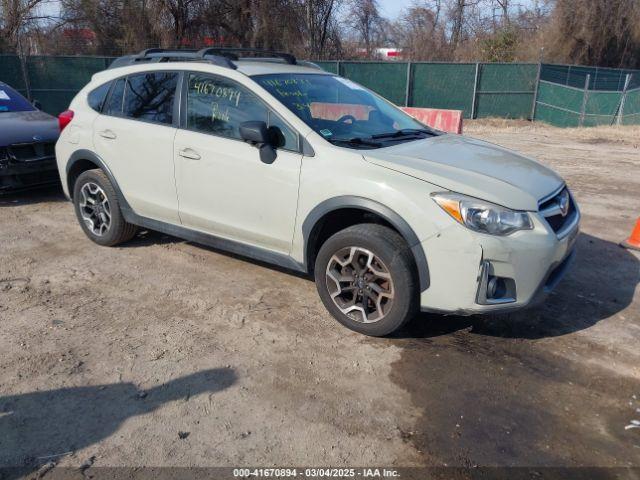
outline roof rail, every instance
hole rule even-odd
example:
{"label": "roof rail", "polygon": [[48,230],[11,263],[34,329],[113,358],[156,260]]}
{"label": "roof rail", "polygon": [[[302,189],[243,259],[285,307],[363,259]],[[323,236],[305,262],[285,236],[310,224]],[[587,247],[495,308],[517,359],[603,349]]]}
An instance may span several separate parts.
{"label": "roof rail", "polygon": [[[138,54],[123,56],[114,60],[109,67],[109,69],[132,65],[137,63],[154,62],[183,61],[205,61],[218,66],[234,69],[238,67],[232,62],[242,59],[239,53],[252,53],[265,55],[265,58],[282,58],[287,64],[296,65],[297,61],[294,55],[288,53],[252,48],[220,47],[209,47],[198,50],[192,49],[174,49],[152,48],[144,50]],[[257,56],[253,57],[244,57],[247,58],[262,58]]]}
{"label": "roof rail", "polygon": [[205,61],[219,66],[233,69],[237,69],[236,65],[232,63],[231,59],[227,56],[217,55],[212,52],[210,53],[203,50],[187,49],[173,49],[151,48],[142,51],[138,54],[119,57],[110,64],[109,69],[132,65],[139,63],[155,63],[173,61]]}
{"label": "roof rail", "polygon": [[[297,61],[295,56],[289,53],[263,49],[255,48],[231,47],[211,47],[200,50],[201,55],[209,54],[225,56],[237,61],[242,58],[238,53],[250,53],[261,54],[272,57],[281,58],[287,63],[292,65],[296,65]],[[260,58],[257,54],[256,57]]]}

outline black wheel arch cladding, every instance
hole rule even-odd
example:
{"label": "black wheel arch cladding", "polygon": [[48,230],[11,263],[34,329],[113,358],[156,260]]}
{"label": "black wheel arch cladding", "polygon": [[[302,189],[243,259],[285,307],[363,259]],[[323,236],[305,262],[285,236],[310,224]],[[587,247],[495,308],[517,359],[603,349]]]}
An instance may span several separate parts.
{"label": "black wheel arch cladding", "polygon": [[398,214],[388,207],[374,200],[357,196],[339,196],[323,201],[311,210],[302,224],[302,230],[304,242],[304,255],[305,267],[310,271],[313,266],[309,264],[309,249],[314,241],[314,236],[317,232],[317,227],[326,215],[338,210],[348,208],[358,209],[378,215],[396,229],[409,246],[415,261],[419,279],[419,288],[421,292],[429,288],[429,271],[426,258],[418,237],[406,221]]}

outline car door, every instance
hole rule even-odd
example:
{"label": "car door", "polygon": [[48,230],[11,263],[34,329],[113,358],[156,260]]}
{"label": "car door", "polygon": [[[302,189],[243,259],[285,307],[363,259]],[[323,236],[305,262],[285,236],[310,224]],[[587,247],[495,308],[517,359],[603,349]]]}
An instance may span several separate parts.
{"label": "car door", "polygon": [[[281,253],[289,253],[293,234],[298,196],[299,175],[302,158],[299,135],[279,117],[259,98],[247,88],[227,78],[198,72],[186,72],[184,79],[182,128],[176,133],[175,146],[176,182],[178,191],[180,216],[184,226]],[[240,124],[246,121],[265,121],[273,134],[279,138],[276,160],[271,163],[262,163],[258,148],[242,141],[239,131]]]}
{"label": "car door", "polygon": [[94,146],[98,155],[104,160],[114,176],[125,198],[134,211],[141,216],[179,225],[178,205],[173,162],[173,144],[178,122],[178,107],[176,97],[181,73],[174,71],[156,71],[129,75],[114,82],[101,114],[93,123]]}

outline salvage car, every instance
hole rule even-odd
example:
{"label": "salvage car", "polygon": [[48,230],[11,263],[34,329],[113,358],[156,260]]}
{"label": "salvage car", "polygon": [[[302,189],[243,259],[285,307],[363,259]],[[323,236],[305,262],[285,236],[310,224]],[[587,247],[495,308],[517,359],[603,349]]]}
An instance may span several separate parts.
{"label": "salvage car", "polygon": [[56,118],[40,110],[7,84],[0,82],[0,194],[33,187],[60,183],[55,156],[55,144],[59,135],[59,126]]}
{"label": "salvage car", "polygon": [[64,192],[73,203],[80,226],[93,242],[110,247],[132,239],[139,227],[156,230],[289,269],[313,275],[322,302],[335,318],[350,329],[369,335],[382,336],[397,330],[420,310],[450,314],[478,314],[517,310],[539,301],[558,283],[573,257],[580,218],[579,208],[562,178],[536,161],[487,142],[430,129],[365,87],[284,53],[213,48],[196,52],[154,49],[118,59],[108,70],[95,74],[60,117],[63,130],[55,148]]}

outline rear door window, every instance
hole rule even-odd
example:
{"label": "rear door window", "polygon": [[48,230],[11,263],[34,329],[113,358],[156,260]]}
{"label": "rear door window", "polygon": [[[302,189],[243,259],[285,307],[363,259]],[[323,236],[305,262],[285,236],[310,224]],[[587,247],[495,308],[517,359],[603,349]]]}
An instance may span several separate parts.
{"label": "rear door window", "polygon": [[179,74],[175,72],[154,72],[128,76],[125,91],[123,116],[135,119],[170,125],[173,123],[174,100]]}
{"label": "rear door window", "polygon": [[114,115],[118,116],[122,114],[122,109],[123,97],[125,85],[125,79],[121,78],[116,81],[112,89],[108,99],[105,104],[103,109],[103,113],[110,115]]}

